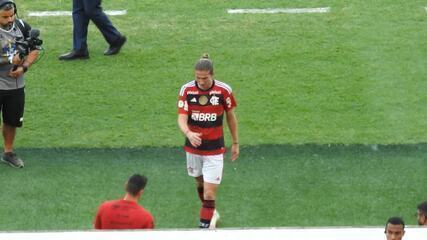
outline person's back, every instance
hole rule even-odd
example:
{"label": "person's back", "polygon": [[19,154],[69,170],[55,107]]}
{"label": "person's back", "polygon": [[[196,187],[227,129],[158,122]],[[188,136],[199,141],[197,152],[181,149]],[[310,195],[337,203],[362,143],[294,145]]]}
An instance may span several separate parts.
{"label": "person's back", "polygon": [[150,229],[154,228],[154,221],[152,216],[150,212],[146,210],[137,203],[133,201],[123,200],[116,200],[112,201],[104,202],[100,207],[98,213],[96,217],[95,225],[95,229]]}
{"label": "person's back", "polygon": [[126,193],[123,199],[104,202],[100,206],[96,215],[94,223],[94,229],[150,229],[154,228],[154,220],[151,213],[138,204],[147,182],[147,177],[137,174],[135,174],[130,177],[125,186]]}

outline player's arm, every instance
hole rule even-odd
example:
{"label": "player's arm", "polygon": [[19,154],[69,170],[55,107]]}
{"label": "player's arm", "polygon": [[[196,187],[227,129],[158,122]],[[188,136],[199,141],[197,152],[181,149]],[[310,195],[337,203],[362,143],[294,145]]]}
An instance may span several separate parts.
{"label": "player's arm", "polygon": [[236,116],[235,117],[234,109],[231,109],[226,112],[226,118],[227,122],[231,135],[232,139],[231,156],[231,160],[234,161],[238,158],[239,154],[239,147],[238,128],[238,124]]}
{"label": "player's arm", "polygon": [[189,140],[191,144],[195,147],[197,147],[201,145],[201,133],[193,132],[190,130],[187,123],[188,123],[188,115],[186,114],[178,114],[178,124],[182,132]]}
{"label": "player's arm", "polygon": [[150,215],[152,214],[148,215],[148,220],[144,227],[142,228],[145,229],[154,229],[155,227],[154,219],[152,215]]}

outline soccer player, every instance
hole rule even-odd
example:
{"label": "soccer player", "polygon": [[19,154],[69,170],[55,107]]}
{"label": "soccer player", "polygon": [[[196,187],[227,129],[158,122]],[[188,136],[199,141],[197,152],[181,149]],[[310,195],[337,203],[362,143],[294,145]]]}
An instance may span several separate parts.
{"label": "soccer player", "polygon": [[223,133],[223,122],[224,114],[230,131],[232,140],[231,153],[231,160],[235,161],[239,156],[238,125],[234,110],[236,106],[236,102],[233,96],[231,87],[225,83],[217,80],[213,79],[214,71],[213,64],[206,53],[195,65],[195,80],[189,82],[183,85],[179,93],[178,106],[178,124],[180,129],[186,138],[184,149],[186,153],[187,165],[187,171],[189,175],[195,178],[198,194],[202,204],[200,212],[199,228],[215,228],[216,223],[219,218],[219,214],[215,209],[216,194],[218,186],[222,180],[223,162],[225,147]]}
{"label": "soccer player", "polygon": [[94,222],[94,229],[154,229],[154,220],[150,212],[149,212],[139,205],[138,206],[138,201],[143,193],[148,179],[144,176],[137,174],[133,174],[128,180],[125,185],[126,193],[123,199],[105,202],[100,206]]}
{"label": "soccer player", "polygon": [[419,225],[422,226],[427,226],[427,201],[420,203],[417,207],[417,220]]}
{"label": "soccer player", "polygon": [[386,224],[385,229],[386,239],[389,240],[401,240],[403,237],[405,233],[404,227],[405,229],[405,224],[402,218],[398,217],[392,217],[390,218],[389,218]]}

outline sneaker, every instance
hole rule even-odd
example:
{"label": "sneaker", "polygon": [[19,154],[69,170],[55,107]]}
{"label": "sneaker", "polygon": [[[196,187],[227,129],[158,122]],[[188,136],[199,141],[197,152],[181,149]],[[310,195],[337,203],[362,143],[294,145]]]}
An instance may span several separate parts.
{"label": "sneaker", "polygon": [[219,223],[220,217],[220,216],[217,210],[215,208],[210,224],[209,229],[216,229],[216,225]]}
{"label": "sneaker", "polygon": [[18,168],[23,168],[24,166],[24,162],[20,159],[18,158],[14,152],[6,152],[8,153],[3,153],[2,158],[1,156],[1,161],[7,164],[8,164],[13,167]]}

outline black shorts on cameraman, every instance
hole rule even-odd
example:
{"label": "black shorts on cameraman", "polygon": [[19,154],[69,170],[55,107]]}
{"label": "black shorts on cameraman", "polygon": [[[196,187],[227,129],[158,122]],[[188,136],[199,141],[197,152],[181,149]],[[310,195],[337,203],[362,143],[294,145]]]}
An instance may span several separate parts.
{"label": "black shorts on cameraman", "polygon": [[11,90],[0,90],[0,109],[2,113],[2,117],[3,123],[13,127],[22,127],[23,123],[23,117],[25,102],[25,92],[23,87],[19,89]]}

